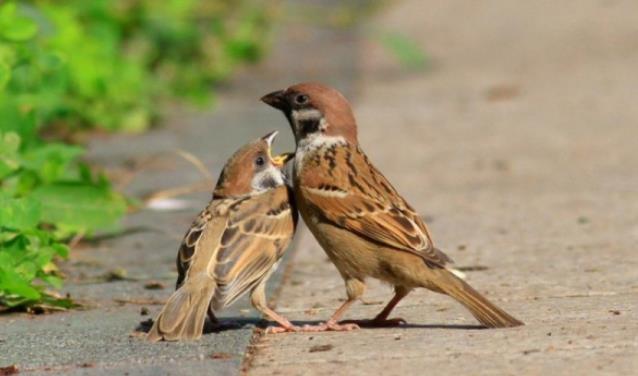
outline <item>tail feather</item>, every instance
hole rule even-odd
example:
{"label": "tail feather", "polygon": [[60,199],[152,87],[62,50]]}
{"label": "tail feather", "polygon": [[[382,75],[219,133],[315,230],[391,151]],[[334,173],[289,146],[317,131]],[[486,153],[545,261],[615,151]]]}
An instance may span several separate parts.
{"label": "tail feather", "polygon": [[499,328],[512,327],[524,325],[525,324],[495,305],[464,281],[446,269],[441,269],[440,282],[436,284],[442,292],[454,298],[468,309],[472,314],[480,323],[489,328]]}
{"label": "tail feather", "polygon": [[214,292],[214,284],[209,279],[204,283],[196,283],[196,281],[189,281],[173,293],[156,319],[151,329],[147,335],[147,339],[154,342],[161,340],[171,341],[186,340],[194,340],[200,338],[202,334],[208,308]]}

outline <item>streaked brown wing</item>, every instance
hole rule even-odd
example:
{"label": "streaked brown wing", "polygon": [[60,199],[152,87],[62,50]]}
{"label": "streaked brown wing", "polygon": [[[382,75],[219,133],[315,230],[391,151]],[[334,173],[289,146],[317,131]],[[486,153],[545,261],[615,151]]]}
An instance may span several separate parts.
{"label": "streaked brown wing", "polygon": [[211,263],[209,273],[214,276],[217,286],[212,302],[214,309],[219,309],[231,304],[245,293],[250,290],[269,275],[287,247],[294,233],[296,212],[290,206],[287,189],[282,187],[251,198],[231,208],[228,226],[222,237],[220,248],[216,255],[215,263]]}
{"label": "streaked brown wing", "polygon": [[367,159],[361,150],[347,146],[335,149],[323,159],[335,158],[333,165],[341,167],[332,169],[328,174],[312,171],[312,166],[304,166],[305,171],[302,177],[300,189],[306,202],[315,207],[327,220],[336,225],[350,230],[371,240],[393,248],[413,253],[421,257],[427,262],[442,266],[451,261],[447,255],[435,248],[426,226],[420,216],[411,208],[386,179]]}
{"label": "streaked brown wing", "polygon": [[226,227],[228,219],[228,207],[231,202],[228,200],[215,200],[210,203],[208,207],[201,212],[192,224],[185,236],[180,246],[177,257],[177,261],[178,277],[176,285],[176,289],[180,287],[184,282],[191,267],[194,265],[198,270],[205,269],[219,247],[219,243]]}

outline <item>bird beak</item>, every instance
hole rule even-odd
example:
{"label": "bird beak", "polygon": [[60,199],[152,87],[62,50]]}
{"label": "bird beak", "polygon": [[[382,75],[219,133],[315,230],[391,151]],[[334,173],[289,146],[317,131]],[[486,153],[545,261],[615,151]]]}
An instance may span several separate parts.
{"label": "bird beak", "polygon": [[278,133],[278,131],[272,131],[261,138],[267,143],[269,149],[271,148],[274,141]]}
{"label": "bird beak", "polygon": [[262,97],[260,100],[267,104],[282,111],[284,111],[287,109],[288,105],[285,99],[285,90],[279,90],[270,93]]}
{"label": "bird beak", "polygon": [[294,158],[295,154],[290,152],[286,152],[288,153],[283,153],[273,158],[271,158],[272,162],[275,166],[280,168],[284,166],[288,161]]}
{"label": "bird beak", "polygon": [[272,157],[272,145],[279,131],[274,131],[269,133],[261,138],[268,144],[268,156],[270,160],[273,165],[279,168],[283,167],[288,161],[294,157],[294,153],[284,153],[278,156]]}

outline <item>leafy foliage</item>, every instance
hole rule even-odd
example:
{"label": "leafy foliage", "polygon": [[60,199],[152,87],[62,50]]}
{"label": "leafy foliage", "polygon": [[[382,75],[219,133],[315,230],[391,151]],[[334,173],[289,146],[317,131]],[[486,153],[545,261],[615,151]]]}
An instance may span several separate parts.
{"label": "leafy foliage", "polygon": [[181,97],[199,104],[209,99],[211,85],[225,79],[240,62],[254,61],[261,55],[267,33],[267,10],[262,2],[243,0],[25,0],[0,2],[0,308],[42,304],[68,306],[68,300],[58,298],[47,289],[61,287],[61,276],[54,264],[55,259],[67,257],[66,241],[76,234],[89,234],[114,227],[127,209],[127,201],[112,189],[108,180],[81,162],[84,148],[58,141],[76,132],[96,127],[106,130],[137,132],[145,130],[159,114],[154,110],[167,100]]}
{"label": "leafy foliage", "polygon": [[156,114],[157,103],[173,96],[188,99],[196,103],[205,103],[209,98],[212,85],[226,78],[240,62],[256,60],[262,54],[267,28],[266,7],[258,1],[206,0],[30,0],[31,6],[25,7],[41,27],[42,32],[37,46],[56,53],[52,63],[63,60],[64,68],[59,83],[62,96],[55,106],[56,111],[49,114],[48,123],[61,120],[68,126],[81,127],[96,126],[110,130],[141,131],[147,128]]}
{"label": "leafy foliage", "polygon": [[2,185],[0,192],[0,304],[7,306],[25,305],[48,300],[50,304],[67,304],[66,300],[58,300],[44,292],[43,284],[60,288],[61,280],[53,263],[54,257],[67,257],[68,250],[63,240],[76,233],[88,233],[114,225],[127,209],[126,201],[120,195],[112,190],[105,179],[93,179],[84,167],[80,167],[73,161],[82,151],[78,147],[61,144],[21,144],[19,134],[7,131],[0,140],[0,173]]}

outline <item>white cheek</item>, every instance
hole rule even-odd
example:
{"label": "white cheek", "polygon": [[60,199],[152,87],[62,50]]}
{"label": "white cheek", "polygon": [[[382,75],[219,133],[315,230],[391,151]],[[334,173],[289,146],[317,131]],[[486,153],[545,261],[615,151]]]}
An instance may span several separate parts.
{"label": "white cheek", "polygon": [[251,181],[251,185],[254,191],[259,192],[268,189],[262,186],[262,181],[269,179],[271,179],[275,182],[276,186],[284,185],[284,178],[282,172],[271,164],[268,168],[256,174]]}
{"label": "white cheek", "polygon": [[296,122],[305,120],[318,119],[322,117],[322,115],[320,111],[316,109],[304,109],[300,110],[293,110],[292,112],[292,116],[295,121]]}

